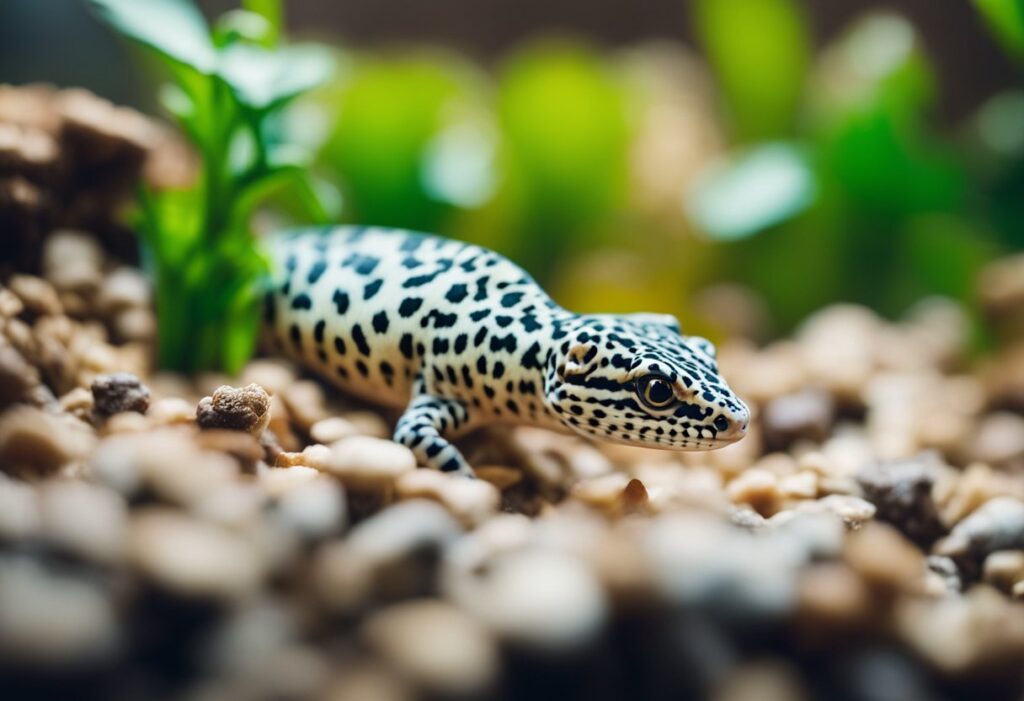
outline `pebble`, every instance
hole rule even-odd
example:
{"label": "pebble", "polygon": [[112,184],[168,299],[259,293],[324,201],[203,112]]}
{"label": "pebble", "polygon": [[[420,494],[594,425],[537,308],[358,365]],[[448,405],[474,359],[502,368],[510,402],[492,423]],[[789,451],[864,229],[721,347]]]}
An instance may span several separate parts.
{"label": "pebble", "polygon": [[39,532],[41,518],[35,490],[28,484],[8,478],[0,474],[0,541],[11,543],[30,538]]}
{"label": "pebble", "polygon": [[129,373],[114,373],[110,374],[99,375],[92,381],[91,390],[94,401],[94,409],[98,416],[105,417],[118,413],[127,412],[146,413],[149,407],[151,392],[136,375]]}
{"label": "pebble", "polygon": [[315,442],[327,445],[352,436],[358,435],[362,433],[357,426],[347,419],[340,417],[331,417],[317,421],[309,429],[310,436]]}
{"label": "pebble", "polygon": [[322,386],[317,382],[310,380],[292,381],[280,394],[292,421],[303,433],[309,433],[313,425],[322,420],[330,418],[330,413],[326,406],[326,400]]}
{"label": "pebble", "polygon": [[0,338],[0,408],[16,402],[22,400],[30,389],[40,383],[40,377],[37,368],[30,364],[18,350]]}
{"label": "pebble", "polygon": [[303,455],[307,457],[309,465],[337,477],[350,489],[369,491],[383,491],[391,489],[400,475],[416,469],[416,458],[410,449],[391,441],[367,436],[352,436],[341,440],[329,446],[329,452],[318,449],[304,451]]}
{"label": "pebble", "polygon": [[777,476],[768,470],[757,468],[752,468],[740,474],[726,485],[726,494],[735,503],[748,504],[763,516],[770,516],[778,510],[780,499]]}
{"label": "pebble", "polygon": [[114,317],[118,313],[130,310],[149,307],[151,295],[149,283],[146,277],[138,269],[127,267],[120,267],[105,276],[97,296],[96,302],[101,313],[109,319]]}
{"label": "pebble", "polygon": [[346,504],[344,491],[337,481],[321,475],[317,475],[311,479],[303,480],[281,493],[273,507],[272,512],[276,518],[288,528],[309,539],[321,539],[340,533],[344,526],[346,517]]}
{"label": "pebble", "polygon": [[764,406],[762,413],[762,421],[765,444],[768,450],[784,450],[797,441],[802,440],[820,443],[826,439],[834,419],[835,409],[832,395],[822,390],[807,389],[796,393],[786,395],[773,399]]}
{"label": "pebble", "polygon": [[42,669],[52,673],[75,667],[87,669],[109,658],[117,651],[118,641],[117,620],[112,597],[93,581],[47,570],[39,564],[26,559],[6,557],[0,560],[0,656],[17,670]]}
{"label": "pebble", "polygon": [[267,426],[270,420],[270,397],[264,389],[257,384],[253,383],[245,387],[237,388],[225,385],[218,387],[211,396],[205,397],[201,400],[196,410],[196,421],[201,428],[218,428],[245,431],[258,436]]}
{"label": "pebble", "polygon": [[403,500],[422,498],[434,500],[440,503],[458,520],[467,528],[473,528],[491,516],[498,510],[501,500],[499,491],[489,483],[480,479],[472,480],[430,469],[419,469],[401,473],[396,479],[395,490],[398,498]]}
{"label": "pebble", "polygon": [[251,595],[262,581],[264,565],[254,544],[221,527],[190,518],[172,510],[152,507],[132,514],[129,544],[130,561],[146,577],[169,591],[184,597],[228,602]]}
{"label": "pebble", "polygon": [[989,554],[1002,550],[1024,549],[1024,502],[1011,497],[997,497],[987,502],[955,526],[949,535],[935,544],[934,552],[952,558],[968,572],[975,571]]}
{"label": "pebble", "polygon": [[397,604],[371,615],[360,628],[359,634],[364,643],[401,677],[411,681],[426,693],[448,698],[482,697],[494,684],[499,672],[499,653],[494,640],[478,622],[453,606],[436,600],[415,600]]}
{"label": "pebble", "polygon": [[923,454],[911,459],[888,462],[878,462],[867,465],[857,473],[856,478],[866,498],[878,508],[878,519],[892,524],[917,544],[926,546],[945,533],[946,529],[941,521],[933,495],[933,488],[939,476],[939,463],[933,454]]}
{"label": "pebble", "polygon": [[61,314],[63,310],[57,292],[49,282],[34,276],[17,274],[10,277],[7,282],[8,289],[19,298],[26,313],[33,317]]}
{"label": "pebble", "polygon": [[91,432],[80,422],[69,417],[56,416],[43,410],[20,405],[0,415],[0,469],[14,475],[35,476],[53,474],[69,463],[86,458],[95,442]]}
{"label": "pebble", "polygon": [[850,534],[843,547],[843,560],[869,583],[890,590],[905,590],[918,585],[926,570],[923,554],[890,525],[873,522]]}
{"label": "pebble", "polygon": [[51,233],[44,244],[42,265],[45,277],[60,292],[83,292],[87,294],[95,291],[103,281],[102,265],[104,255],[95,238],[86,233],[72,230],[58,230]]}
{"label": "pebble", "polygon": [[1018,549],[1016,550],[998,550],[989,554],[985,559],[983,567],[983,580],[1018,599],[1024,594],[1024,550]]}
{"label": "pebble", "polygon": [[388,601],[428,594],[436,588],[436,568],[441,549],[456,539],[462,531],[458,523],[439,503],[423,500],[411,500],[396,504],[379,512],[354,526],[345,540],[327,544],[318,551],[314,568],[317,590],[326,604],[337,610],[350,611],[363,606],[371,600]]}
{"label": "pebble", "polygon": [[57,480],[42,484],[38,492],[41,532],[44,537],[64,550],[86,560],[106,565],[116,564],[123,556],[127,535],[128,509],[124,499],[115,491],[81,481]]}
{"label": "pebble", "polygon": [[604,627],[609,613],[606,595],[595,574],[582,560],[567,554],[540,549],[509,552],[493,559],[486,570],[474,581],[458,588],[457,603],[476,617],[497,636],[511,644],[531,651],[552,654],[565,654],[579,651],[594,643]]}

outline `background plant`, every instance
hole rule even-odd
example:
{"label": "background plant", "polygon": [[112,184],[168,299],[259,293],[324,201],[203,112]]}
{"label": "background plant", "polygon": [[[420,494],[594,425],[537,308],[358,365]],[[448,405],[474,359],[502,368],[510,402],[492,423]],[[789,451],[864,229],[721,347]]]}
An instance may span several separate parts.
{"label": "background plant", "polygon": [[273,193],[288,187],[308,218],[325,221],[333,217],[308,170],[310,156],[290,140],[282,112],[292,100],[329,78],[334,59],[320,46],[281,44],[281,8],[278,0],[249,0],[243,9],[226,13],[211,29],[190,0],[89,0],[101,19],[156,57],[172,81],[160,91],[160,100],[201,157],[196,186],[180,190],[142,190],[137,228],[143,240],[145,263],[154,280],[159,327],[159,366],[184,371],[207,369],[237,370],[252,355],[257,336],[259,300],[269,264],[251,234],[249,221],[255,207]]}

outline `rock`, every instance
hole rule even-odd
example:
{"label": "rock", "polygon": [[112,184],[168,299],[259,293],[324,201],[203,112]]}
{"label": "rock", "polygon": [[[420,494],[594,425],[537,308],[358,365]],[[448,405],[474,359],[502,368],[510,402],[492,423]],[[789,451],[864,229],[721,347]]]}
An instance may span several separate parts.
{"label": "rock", "polygon": [[985,582],[994,586],[1004,592],[1017,597],[1022,593],[1020,585],[1024,580],[1024,550],[998,550],[988,555],[985,559],[983,569],[983,578]]}
{"label": "rock", "polygon": [[897,530],[887,525],[875,522],[867,524],[847,538],[843,551],[843,558],[849,565],[870,583],[885,589],[903,591],[918,586],[925,572],[925,563],[923,554],[900,534]]}
{"label": "rock", "polygon": [[410,449],[391,441],[367,436],[353,436],[341,440],[331,445],[329,451],[308,448],[302,453],[308,460],[307,464],[337,477],[350,489],[371,491],[390,490],[399,476],[416,468],[416,458]]}
{"label": "rock", "polygon": [[582,480],[574,485],[571,491],[572,497],[611,516],[619,516],[647,511],[649,503],[648,491],[643,482],[622,473],[613,473],[603,476]]}
{"label": "rock", "polygon": [[984,463],[1008,472],[1024,472],[1024,417],[1008,412],[999,412],[988,415],[981,421],[966,450],[970,461]]}
{"label": "rock", "polygon": [[315,441],[322,444],[330,444],[351,436],[360,435],[360,431],[356,425],[344,418],[338,417],[329,417],[331,418],[321,419],[314,424],[309,428],[310,437]]}
{"label": "rock", "polygon": [[270,397],[262,387],[254,383],[242,388],[236,388],[224,385],[215,390],[212,396],[203,398],[197,408],[195,417],[200,428],[219,428],[245,431],[258,436],[267,426],[270,420]]}
{"label": "rock", "polygon": [[227,601],[252,594],[262,581],[264,565],[252,543],[222,528],[193,519],[167,509],[147,508],[132,515],[129,554],[134,566],[157,585],[183,597]]}
{"label": "rock", "polygon": [[85,233],[71,230],[58,230],[50,234],[44,246],[42,263],[45,277],[58,291],[89,294],[98,289],[103,281],[102,265],[103,261],[103,253],[95,238]]}
{"label": "rock", "polygon": [[734,503],[748,504],[763,516],[769,516],[775,513],[779,508],[780,496],[778,492],[778,479],[775,474],[763,469],[753,468],[741,473],[726,486],[726,494]]}
{"label": "rock", "polygon": [[96,303],[101,313],[108,318],[113,318],[117,313],[140,308],[149,308],[151,300],[151,296],[149,282],[139,269],[128,267],[119,267],[104,278],[98,293]]}
{"label": "rock", "polygon": [[291,420],[303,432],[308,433],[317,422],[330,418],[330,413],[326,406],[326,401],[323,389],[319,383],[308,380],[301,380],[290,383],[282,392],[280,396],[286,406]]}
{"label": "rock", "polygon": [[39,384],[40,378],[38,371],[34,366],[27,362],[23,355],[15,348],[0,338],[0,408],[22,400],[31,388]]}
{"label": "rock", "polygon": [[32,487],[25,483],[7,478],[0,473],[0,542],[11,543],[27,540],[36,535],[40,527],[40,513],[35,491]]}
{"label": "rock", "polygon": [[49,282],[37,277],[19,274],[11,276],[7,283],[8,289],[20,299],[26,314],[30,315],[33,319],[42,316],[61,314],[63,310],[57,292]]}
{"label": "rock", "polygon": [[942,522],[948,530],[993,498],[1008,495],[1024,502],[1024,483],[1017,476],[993,470],[990,466],[980,463],[971,463],[962,473],[949,475],[938,482],[933,493],[938,506]]}
{"label": "rock", "polygon": [[934,553],[950,557],[969,575],[976,574],[985,558],[996,551],[1024,549],[1024,502],[1011,497],[998,497],[990,500],[954,527],[948,536],[935,544]]}
{"label": "rock", "polygon": [[151,423],[155,426],[166,426],[192,424],[196,421],[196,412],[193,406],[183,399],[176,397],[164,397],[152,403],[147,415]]}
{"label": "rock", "polygon": [[[876,507],[869,502],[856,496],[834,494],[815,500],[802,501],[793,509],[798,512],[809,513],[829,513],[839,517],[847,529],[856,530],[873,518],[876,513]],[[781,512],[769,520],[774,520],[786,512]]]}
{"label": "rock", "polygon": [[145,414],[149,407],[150,397],[150,390],[142,383],[138,377],[130,373],[115,373],[96,376],[91,385],[91,390],[94,400],[94,407],[97,415],[104,417],[123,412],[135,412],[141,414]]}
{"label": "rock", "polygon": [[398,604],[371,615],[360,628],[360,636],[367,646],[402,677],[409,680],[429,694],[435,694],[445,698],[481,696],[494,685],[499,673],[499,653],[493,638],[472,618],[448,604],[433,600],[418,600]]}
{"label": "rock", "polygon": [[856,478],[867,499],[878,508],[878,519],[892,524],[918,545],[927,546],[947,531],[941,522],[933,494],[933,488],[939,476],[939,464],[931,454],[924,454],[908,460],[868,464],[858,472]]}
{"label": "rock", "polygon": [[19,669],[47,669],[86,668],[111,658],[117,649],[118,639],[117,621],[111,596],[92,581],[46,570],[37,563],[18,558],[4,558],[0,563],[0,655],[7,663]]}
{"label": "rock", "polygon": [[823,627],[827,629],[854,629],[867,623],[873,606],[872,595],[862,578],[853,569],[838,563],[820,563],[810,567],[800,573],[798,592],[798,608],[802,617],[806,620],[805,624],[816,628]]}
{"label": "rock", "polygon": [[500,505],[500,495],[497,489],[485,481],[468,479],[464,477],[446,474],[429,468],[402,472],[396,479],[395,486],[398,498],[403,500],[422,498],[430,499],[440,503],[467,528],[474,527],[495,513]]}
{"label": "rock", "polygon": [[336,481],[318,474],[313,479],[303,480],[293,487],[282,492],[271,512],[287,527],[304,537],[312,539],[321,539],[337,533],[344,527],[346,515],[346,504],[344,491]]}
{"label": "rock", "polygon": [[772,400],[765,405],[762,414],[762,421],[765,444],[768,450],[784,450],[796,441],[803,440],[820,443],[826,439],[834,419],[835,407],[831,395],[821,390],[807,389],[797,393],[785,395]]}
{"label": "rock", "polygon": [[550,550],[536,549],[511,552],[498,556],[491,561],[486,571],[473,580],[452,585],[454,597],[461,608],[470,612],[496,635],[510,644],[536,652],[558,654],[576,652],[594,643],[604,627],[608,614],[608,603],[603,590],[593,571],[576,557]]}
{"label": "rock", "polygon": [[263,458],[264,452],[259,440],[251,434],[223,429],[207,429],[199,433],[195,438],[195,444],[205,450],[221,453],[225,453],[237,460],[242,471],[250,474],[255,472],[257,463]]}
{"label": "rock", "polygon": [[441,548],[455,539],[461,532],[459,525],[441,505],[430,501],[412,500],[389,507],[354,526],[346,540],[329,544],[317,553],[315,567],[317,589],[325,603],[336,610],[351,611],[360,608],[372,600],[389,601],[432,593],[436,588],[436,568]]}
{"label": "rock", "polygon": [[40,486],[39,497],[42,535],[60,548],[86,560],[108,565],[117,563],[123,555],[126,541],[128,516],[126,503],[120,495],[113,491],[83,481],[49,481]]}
{"label": "rock", "polygon": [[15,475],[48,475],[56,472],[69,463],[82,459],[89,453],[95,441],[92,435],[83,424],[74,419],[57,416],[39,409],[22,406],[7,411],[0,416],[0,469]]}

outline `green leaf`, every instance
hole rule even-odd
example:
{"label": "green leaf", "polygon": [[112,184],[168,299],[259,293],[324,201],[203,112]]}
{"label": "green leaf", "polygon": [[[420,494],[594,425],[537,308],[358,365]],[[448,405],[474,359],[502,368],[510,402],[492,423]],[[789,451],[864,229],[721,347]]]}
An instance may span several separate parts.
{"label": "green leaf", "polygon": [[808,209],[815,200],[817,185],[810,163],[802,149],[787,143],[770,143],[740,153],[705,172],[693,186],[686,200],[686,208],[690,217],[702,231],[718,239],[729,240],[744,238],[792,218]]}
{"label": "green leaf", "polygon": [[270,51],[254,45],[242,43],[234,43],[222,48],[218,73],[231,87],[241,104],[251,109],[262,112],[272,111],[301,94],[327,81],[333,73],[334,60],[330,52],[323,47],[311,45],[294,45]]}
{"label": "green leaf", "polygon": [[279,42],[283,26],[283,10],[281,0],[243,0],[242,6],[248,11],[260,15],[266,20],[272,31],[266,38],[263,45],[269,48],[273,47]]}
{"label": "green leaf", "polygon": [[1024,61],[1024,0],[974,0],[975,5],[984,18],[1006,52],[1018,60]]}
{"label": "green leaf", "polygon": [[793,0],[696,0],[693,5],[695,28],[719,85],[736,136],[742,140],[776,138],[790,134],[798,101],[805,81],[811,55],[809,30],[802,8]]}
{"label": "green leaf", "polygon": [[87,0],[101,18],[123,35],[155,51],[165,58],[177,63],[189,66],[203,73],[210,73],[216,68],[217,57],[206,22],[194,4],[189,0]]}

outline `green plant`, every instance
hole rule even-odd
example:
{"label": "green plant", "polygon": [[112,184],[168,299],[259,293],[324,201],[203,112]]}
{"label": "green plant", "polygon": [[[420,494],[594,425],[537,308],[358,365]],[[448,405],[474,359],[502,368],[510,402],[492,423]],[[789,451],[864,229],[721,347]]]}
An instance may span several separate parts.
{"label": "green plant", "polygon": [[308,172],[309,156],[291,142],[282,111],[292,100],[329,78],[334,62],[328,51],[316,46],[280,44],[280,0],[247,0],[245,8],[226,13],[211,29],[191,0],[88,0],[104,22],[157,57],[172,79],[160,92],[161,101],[198,152],[201,160],[197,184],[189,189],[157,191],[144,186],[137,226],[144,245],[144,261],[154,280],[159,329],[158,363],[164,368],[186,371],[209,369],[236,371],[251,355],[258,337],[260,289],[269,265],[250,233],[249,220],[255,208],[273,193],[286,188],[299,195],[307,219],[328,220],[331,216]]}

